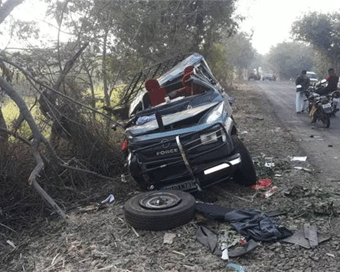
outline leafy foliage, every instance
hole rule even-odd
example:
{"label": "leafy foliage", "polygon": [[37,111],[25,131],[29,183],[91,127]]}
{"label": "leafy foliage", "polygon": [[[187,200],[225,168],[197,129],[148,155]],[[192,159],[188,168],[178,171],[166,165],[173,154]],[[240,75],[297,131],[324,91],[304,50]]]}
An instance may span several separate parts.
{"label": "leafy foliage", "polygon": [[248,68],[252,63],[254,59],[255,52],[250,43],[250,38],[243,32],[236,34],[231,37],[225,38],[220,43],[216,43],[211,46],[209,50],[207,60],[210,65],[213,72],[216,77],[222,81],[231,82],[235,77],[235,72],[237,76],[242,75],[242,69]]}
{"label": "leafy foliage", "polygon": [[[161,61],[181,52],[199,51],[207,53],[211,45],[220,39],[222,34],[230,35],[236,33],[237,23],[232,17],[235,7],[235,0],[221,0],[213,1],[203,0],[193,1],[187,0],[165,1],[124,1],[118,0],[78,1],[74,0],[66,2],[67,6],[56,2],[51,3],[50,13],[60,22],[62,17],[65,26],[72,29],[72,33],[78,33],[77,39],[95,41],[97,46],[94,50],[102,50],[105,36],[110,53],[121,56],[127,52],[131,57],[142,58],[145,65]],[[77,14],[77,21],[75,21],[72,14]]]}
{"label": "leafy foliage", "polygon": [[302,70],[311,70],[313,66],[313,50],[309,47],[303,44],[294,42],[286,42],[278,44],[276,47],[272,48],[268,56],[268,62],[274,71],[278,72],[281,79],[285,79],[296,78],[300,74]]}
{"label": "leafy foliage", "polygon": [[307,14],[293,24],[292,29],[292,33],[295,39],[301,41],[306,42],[310,44],[317,50],[322,54],[326,56],[332,62],[334,66],[339,66],[340,58],[340,36],[339,32],[340,28],[340,13],[326,14],[316,12],[312,12]]}

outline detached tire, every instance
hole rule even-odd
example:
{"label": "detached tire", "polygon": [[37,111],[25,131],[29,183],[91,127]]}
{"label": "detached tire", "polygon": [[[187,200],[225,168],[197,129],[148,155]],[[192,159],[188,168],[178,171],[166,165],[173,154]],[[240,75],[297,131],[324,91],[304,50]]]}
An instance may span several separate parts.
{"label": "detached tire", "polygon": [[126,222],[137,229],[148,230],[164,230],[174,228],[185,224],[192,220],[194,214],[195,198],[188,193],[182,191],[170,190],[163,190],[161,191],[154,191],[141,194],[133,197],[126,202],[124,206],[124,213]]}
{"label": "detached tire", "polygon": [[254,165],[251,157],[246,147],[243,143],[236,135],[232,135],[232,139],[236,149],[236,151],[240,153],[241,157],[241,168],[234,173],[233,176],[234,181],[238,184],[245,186],[251,186],[256,184],[256,173]]}

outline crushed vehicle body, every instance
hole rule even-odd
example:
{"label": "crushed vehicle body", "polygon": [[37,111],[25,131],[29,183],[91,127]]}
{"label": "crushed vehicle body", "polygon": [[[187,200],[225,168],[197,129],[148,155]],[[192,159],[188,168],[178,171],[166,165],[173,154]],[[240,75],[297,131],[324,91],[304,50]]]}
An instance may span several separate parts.
{"label": "crushed vehicle body", "polygon": [[[196,52],[187,56],[157,78],[142,78],[141,74],[138,81],[134,77],[134,83],[128,86],[129,96],[134,97],[129,110],[129,120],[125,126],[125,138],[123,142],[122,151],[126,156],[128,170],[133,178],[143,190],[173,189],[187,191],[199,190],[212,185],[232,178],[239,184],[250,186],[256,183],[256,176],[253,162],[247,149],[238,137],[229,97],[212,74],[204,58]],[[138,89],[135,94],[133,87]]]}

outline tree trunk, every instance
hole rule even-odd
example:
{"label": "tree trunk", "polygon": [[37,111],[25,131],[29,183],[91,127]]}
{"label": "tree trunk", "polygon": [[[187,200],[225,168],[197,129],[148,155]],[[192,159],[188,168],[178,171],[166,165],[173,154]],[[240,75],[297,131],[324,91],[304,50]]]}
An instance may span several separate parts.
{"label": "tree trunk", "polygon": [[[0,155],[5,154],[7,149],[8,139],[8,134],[2,131],[0,131]],[[7,125],[5,120],[3,116],[1,106],[0,108],[0,128],[6,129],[7,131]]]}
{"label": "tree trunk", "polygon": [[110,105],[110,99],[108,91],[107,72],[106,66],[107,48],[107,39],[109,31],[107,28],[105,31],[103,44],[103,48],[102,65],[103,83],[104,94],[106,106],[109,107]]}
{"label": "tree trunk", "polygon": [[16,6],[20,5],[23,1],[24,0],[7,0],[5,3],[0,6],[0,25],[12,11]]}

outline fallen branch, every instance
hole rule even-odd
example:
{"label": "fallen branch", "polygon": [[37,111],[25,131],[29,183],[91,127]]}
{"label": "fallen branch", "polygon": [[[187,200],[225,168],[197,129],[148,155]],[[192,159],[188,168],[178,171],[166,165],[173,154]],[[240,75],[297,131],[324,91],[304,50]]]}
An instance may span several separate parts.
{"label": "fallen branch", "polygon": [[13,136],[26,144],[30,146],[31,144],[28,140],[19,135],[17,132],[12,132],[6,129],[0,127],[0,131],[8,134]]}
{"label": "fallen branch", "polygon": [[0,61],[5,62],[13,66],[22,72],[26,78],[30,83],[36,90],[40,95],[44,96],[44,93],[34,86],[34,83],[38,84],[59,96],[73,103],[86,109],[96,113],[102,116],[110,121],[114,122],[108,115],[95,109],[84,104],[60,92],[55,89],[48,86],[42,82],[32,77],[29,72],[22,68],[16,64],[6,59],[0,57]]}
{"label": "fallen branch", "polygon": [[[36,180],[37,177],[44,168],[44,164],[41,156],[38,150],[38,147],[41,141],[52,151],[52,155],[56,155],[55,154],[54,150],[47,140],[41,133],[38,128],[26,104],[20,95],[0,76],[0,85],[9,97],[16,103],[29,126],[32,132],[33,136],[33,140],[31,145],[32,153],[36,162],[36,166],[32,172],[28,180],[28,184],[33,186],[38,192],[57,212],[62,218],[66,219],[66,215],[54,201],[39,185]],[[54,158],[57,159],[57,157]]]}
{"label": "fallen branch", "polygon": [[32,182],[32,184],[33,186],[42,197],[44,199],[48,202],[51,206],[62,218],[66,220],[66,215],[56,203],[41,187],[37,182],[35,179]]}

